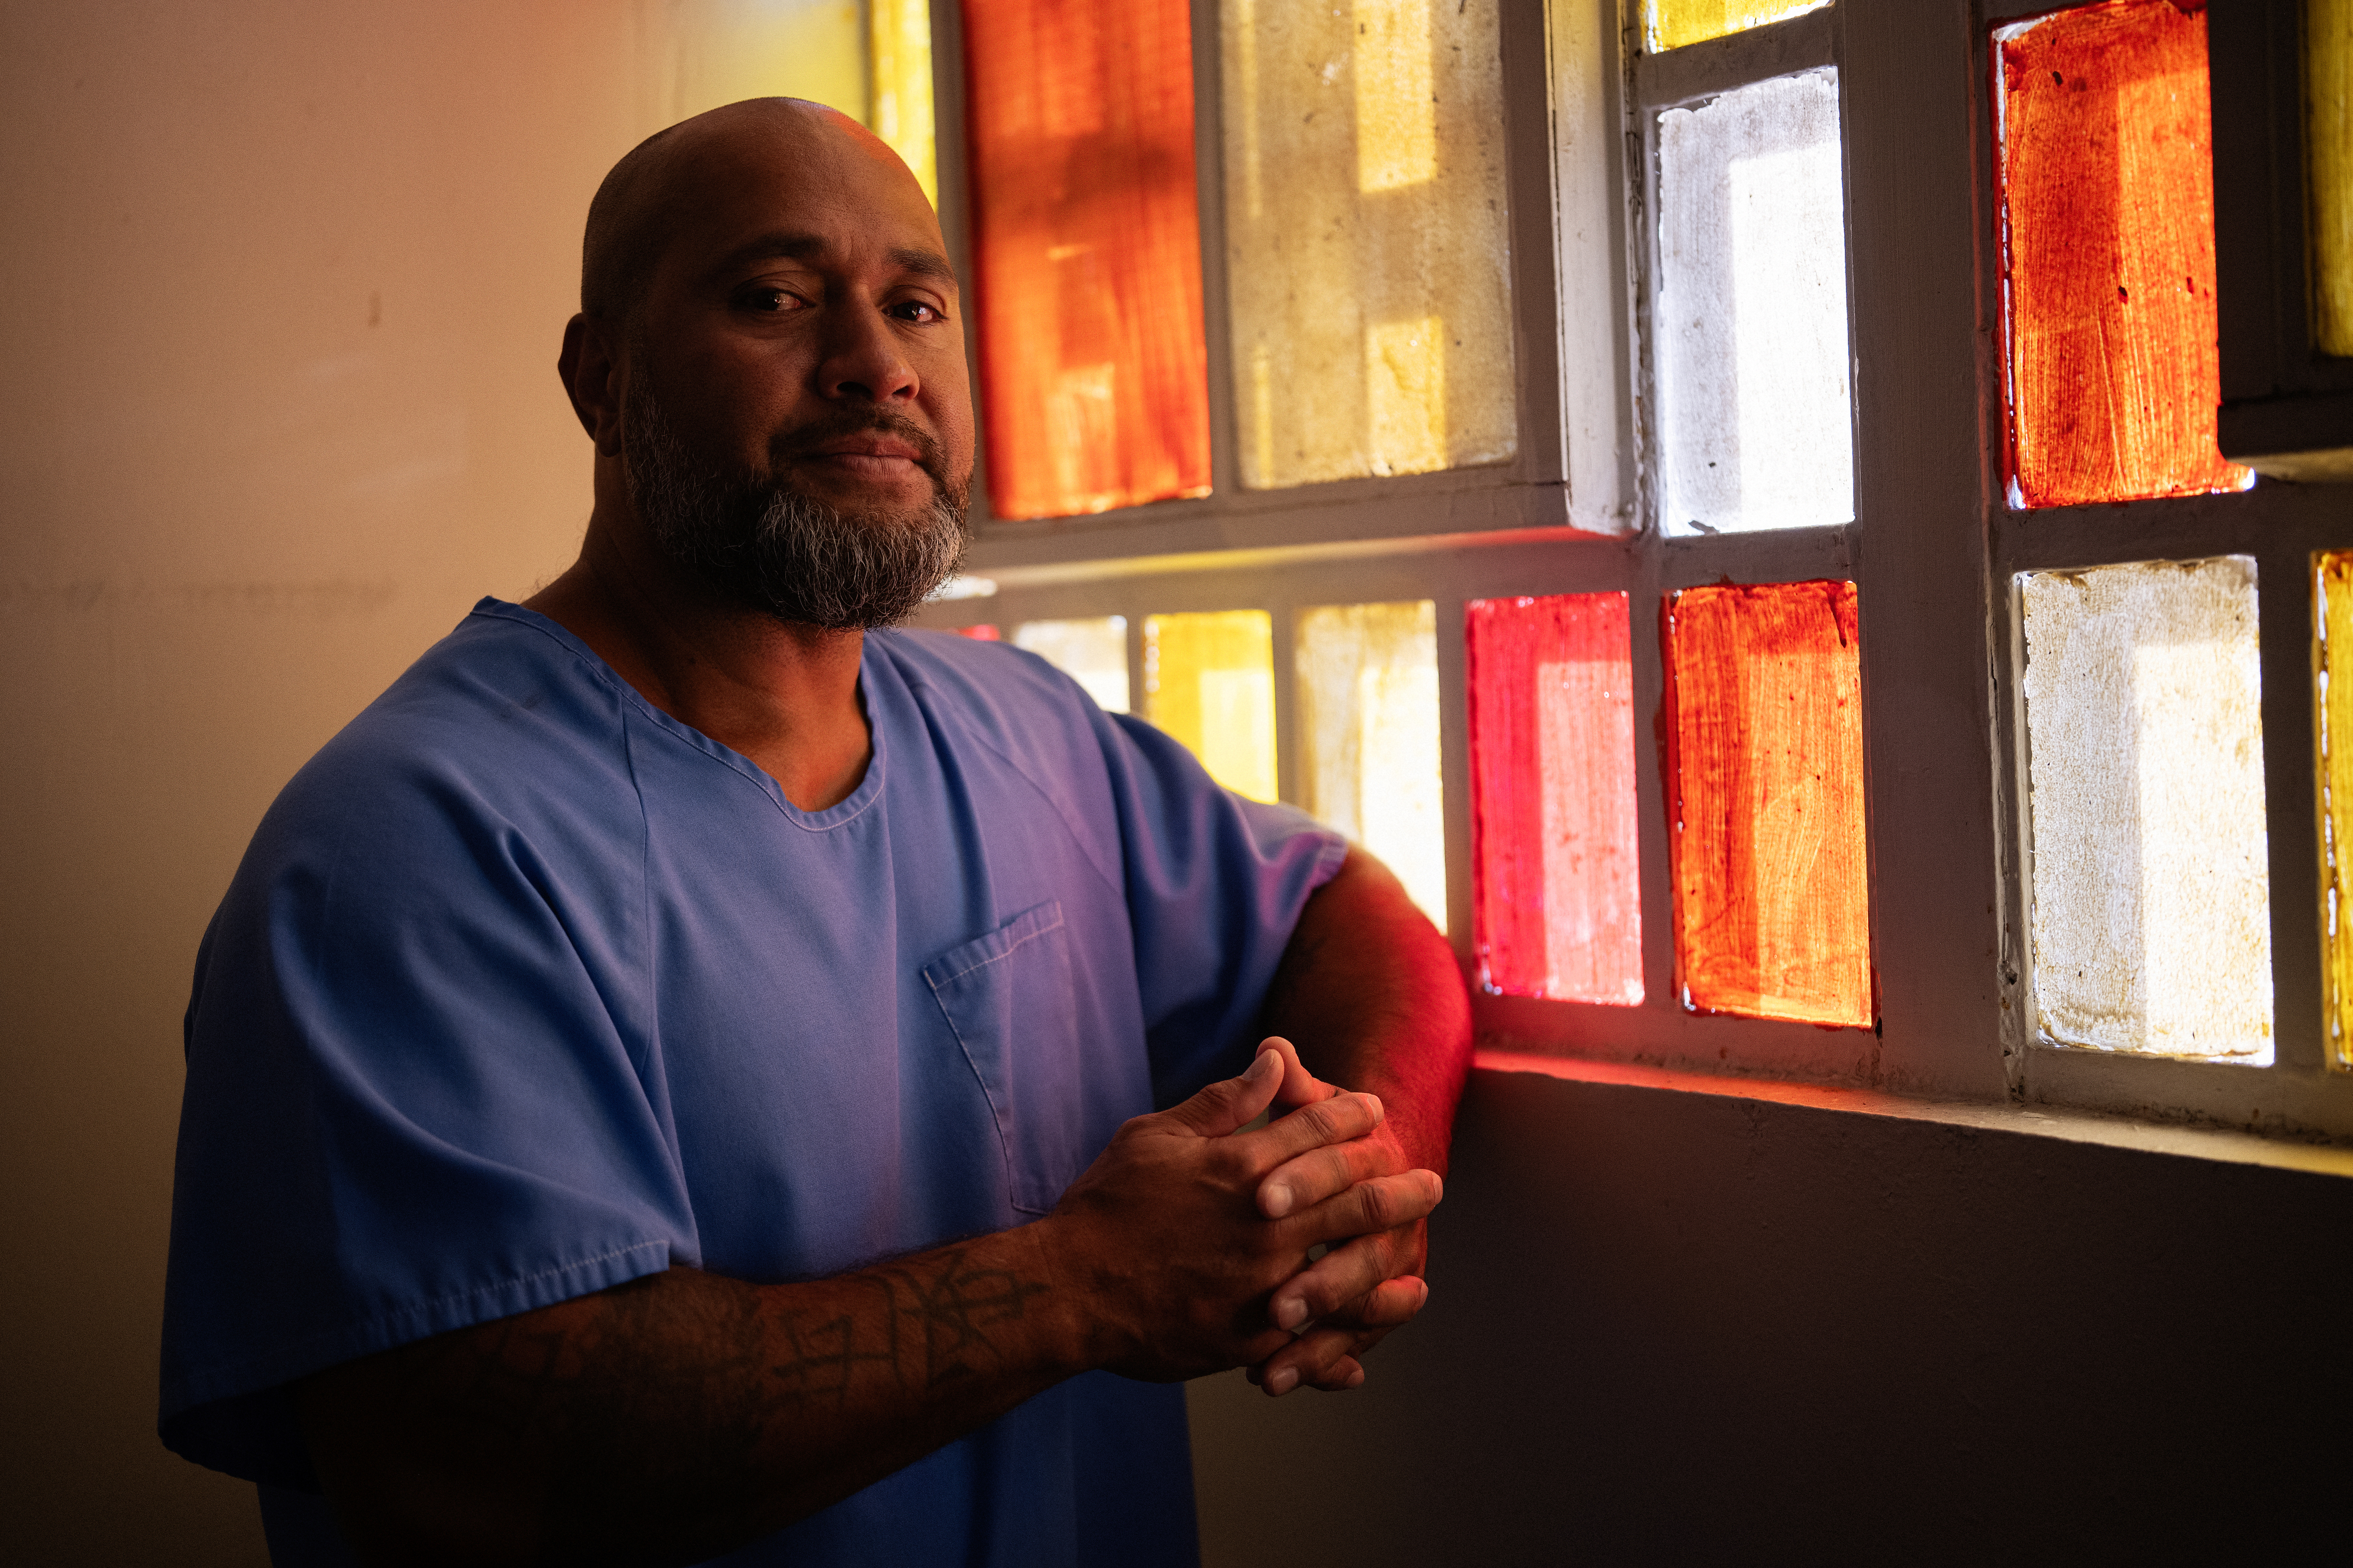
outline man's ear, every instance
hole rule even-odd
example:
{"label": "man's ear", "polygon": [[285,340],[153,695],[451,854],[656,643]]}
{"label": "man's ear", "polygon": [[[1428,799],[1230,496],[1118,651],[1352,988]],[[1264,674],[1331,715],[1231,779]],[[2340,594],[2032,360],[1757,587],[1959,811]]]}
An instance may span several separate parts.
{"label": "man's ear", "polygon": [[622,450],[618,367],[609,334],[602,324],[583,314],[575,314],[567,323],[557,367],[576,416],[601,457],[617,457]]}

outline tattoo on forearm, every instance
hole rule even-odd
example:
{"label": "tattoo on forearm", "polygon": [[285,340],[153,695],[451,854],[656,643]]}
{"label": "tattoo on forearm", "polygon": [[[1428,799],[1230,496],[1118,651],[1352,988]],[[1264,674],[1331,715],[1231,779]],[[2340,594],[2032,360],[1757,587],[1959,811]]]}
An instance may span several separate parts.
{"label": "tattoo on forearm", "polygon": [[597,1556],[628,1532],[623,1520],[658,1517],[717,1519],[756,1503],[756,1458],[776,1423],[804,1413],[848,1411],[871,1377],[918,1396],[986,1373],[1002,1352],[998,1337],[1048,1288],[1007,1268],[981,1266],[959,1247],[874,1267],[845,1279],[870,1300],[821,1312],[767,1314],[756,1287],[686,1270],[649,1277],[599,1294],[591,1309],[554,1317],[532,1312],[417,1343],[402,1354],[396,1373],[411,1401],[470,1434],[486,1458],[502,1451],[531,1456],[543,1480],[543,1541],[550,1551]]}

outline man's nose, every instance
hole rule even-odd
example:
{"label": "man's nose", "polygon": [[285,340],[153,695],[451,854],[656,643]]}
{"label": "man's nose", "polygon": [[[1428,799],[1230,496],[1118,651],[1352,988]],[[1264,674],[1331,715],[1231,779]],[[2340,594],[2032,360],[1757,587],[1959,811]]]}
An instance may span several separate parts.
{"label": "man's nose", "polygon": [[920,380],[888,318],[872,309],[852,309],[842,312],[828,342],[827,355],[819,369],[819,393],[830,400],[859,400],[881,404],[913,401],[920,389]]}

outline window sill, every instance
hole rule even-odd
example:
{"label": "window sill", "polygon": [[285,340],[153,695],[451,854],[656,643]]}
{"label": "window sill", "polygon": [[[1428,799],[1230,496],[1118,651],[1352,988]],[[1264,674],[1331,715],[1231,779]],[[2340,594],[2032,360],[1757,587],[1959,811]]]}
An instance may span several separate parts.
{"label": "window sill", "polygon": [[1483,1049],[1475,1054],[1474,1066],[1480,1071],[1538,1075],[1570,1081],[1791,1105],[1872,1117],[1927,1122],[2216,1162],[2353,1177],[2353,1144],[2302,1142],[2215,1127],[2147,1121],[2044,1105],[1914,1099],[1878,1091],[1686,1071],[1582,1058]]}

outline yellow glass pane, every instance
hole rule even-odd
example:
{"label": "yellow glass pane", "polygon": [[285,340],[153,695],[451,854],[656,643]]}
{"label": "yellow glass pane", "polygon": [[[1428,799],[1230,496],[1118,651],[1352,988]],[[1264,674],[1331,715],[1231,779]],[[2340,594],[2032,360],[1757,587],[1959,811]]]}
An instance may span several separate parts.
{"label": "yellow glass pane", "polygon": [[929,0],[869,0],[868,52],[871,110],[867,120],[870,129],[894,149],[915,174],[928,198],[937,205],[937,191]]}
{"label": "yellow glass pane", "polygon": [[1434,603],[1419,602],[1316,607],[1300,612],[1295,652],[1301,723],[1306,744],[1302,803],[1310,813],[1359,843],[1394,870],[1416,902],[1441,931],[1445,928],[1446,880],[1440,753],[1440,718]]}
{"label": "yellow glass pane", "polygon": [[1217,782],[1236,792],[1269,803],[1278,798],[1271,616],[1261,610],[1151,616],[1145,620],[1145,717],[1192,751]]}
{"label": "yellow glass pane", "polygon": [[2353,552],[2323,552],[2316,556],[2314,625],[2316,780],[2318,795],[2327,1057],[2331,1068],[2353,1071]]}
{"label": "yellow glass pane", "polygon": [[1648,0],[1645,8],[1646,47],[1652,52],[1677,47],[1778,21],[1824,6],[1830,0]]}
{"label": "yellow glass pane", "polygon": [[1016,626],[1011,637],[1016,647],[1035,653],[1072,677],[1106,712],[1126,712],[1131,703],[1127,654],[1127,621],[1124,616],[1025,622]]}
{"label": "yellow glass pane", "polygon": [[870,125],[869,33],[865,7],[857,0],[770,0],[764,4],[731,4],[674,8],[663,35],[665,48],[644,63],[649,84],[657,90],[662,124],[671,123],[719,106],[748,98],[782,95],[820,101]]}
{"label": "yellow glass pane", "polygon": [[2306,21],[2306,89],[2315,340],[2321,353],[2353,357],[2353,0],[2308,0]]}
{"label": "yellow glass pane", "polygon": [[1508,460],[1516,448],[1499,37],[1494,6],[1423,0],[1222,0],[1221,12],[1228,265],[1242,483],[1256,489]]}

